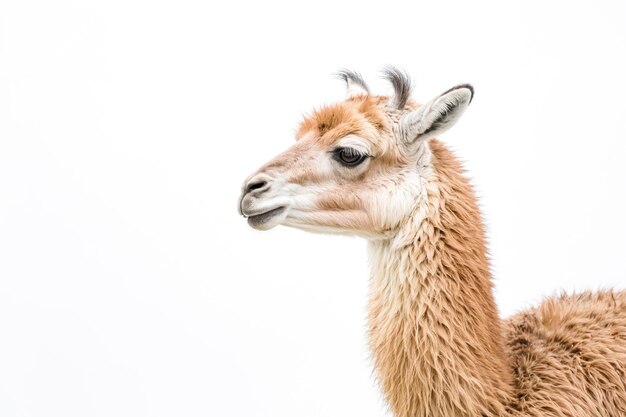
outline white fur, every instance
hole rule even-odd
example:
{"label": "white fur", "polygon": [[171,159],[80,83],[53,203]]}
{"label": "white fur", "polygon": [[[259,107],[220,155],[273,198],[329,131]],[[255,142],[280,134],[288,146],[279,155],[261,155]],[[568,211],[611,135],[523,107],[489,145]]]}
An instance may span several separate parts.
{"label": "white fur", "polygon": [[[401,120],[401,133],[405,141],[410,144],[419,141],[423,141],[436,136],[446,131],[455,124],[467,108],[472,98],[472,93],[469,88],[461,87],[452,90],[434,99],[412,112],[405,115]],[[431,129],[436,122],[438,127]]]}
{"label": "white fur", "polygon": [[371,144],[355,135],[349,135],[344,137],[337,142],[336,147],[344,147],[353,148],[358,151],[364,154],[371,155]]}

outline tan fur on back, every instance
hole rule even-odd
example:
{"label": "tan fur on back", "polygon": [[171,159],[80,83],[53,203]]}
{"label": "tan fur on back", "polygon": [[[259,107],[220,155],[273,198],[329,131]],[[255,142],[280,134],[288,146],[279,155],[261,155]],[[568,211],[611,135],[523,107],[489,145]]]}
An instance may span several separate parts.
{"label": "tan fur on back", "polygon": [[597,293],[586,292],[578,295],[564,295],[547,299],[539,307],[518,314],[506,321],[506,338],[515,378],[516,406],[528,416],[592,416],[605,417],[626,416],[626,292],[605,291]]}
{"label": "tan fur on back", "polygon": [[378,377],[394,415],[401,417],[474,416],[568,416],[573,417],[626,416],[626,292],[588,293],[550,298],[537,308],[521,313],[504,322],[499,319],[493,297],[482,223],[474,194],[455,157],[438,141],[432,139],[430,146],[433,169],[427,184],[427,205],[416,208],[427,212],[415,214],[393,239],[370,243],[373,271],[370,300],[370,340]]}

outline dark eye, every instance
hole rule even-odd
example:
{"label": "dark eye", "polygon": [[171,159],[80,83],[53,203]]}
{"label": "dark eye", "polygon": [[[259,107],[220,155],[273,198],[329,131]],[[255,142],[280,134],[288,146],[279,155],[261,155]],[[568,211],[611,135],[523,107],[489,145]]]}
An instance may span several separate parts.
{"label": "dark eye", "polygon": [[358,165],[364,161],[367,157],[367,155],[363,154],[356,150],[352,148],[338,148],[333,151],[333,158],[343,165],[349,167],[353,167]]}

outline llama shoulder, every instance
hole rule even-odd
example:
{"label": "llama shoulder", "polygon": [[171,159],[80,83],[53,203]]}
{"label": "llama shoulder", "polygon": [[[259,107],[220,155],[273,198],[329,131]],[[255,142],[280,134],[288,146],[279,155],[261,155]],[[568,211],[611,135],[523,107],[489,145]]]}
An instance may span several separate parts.
{"label": "llama shoulder", "polygon": [[[523,340],[562,341],[569,343],[575,343],[587,340],[591,342],[598,341],[598,337],[607,337],[612,340],[626,337],[626,290],[606,290],[595,292],[588,291],[572,294],[562,294],[546,298],[536,307],[521,312],[504,321],[508,336],[509,345],[513,347],[517,344],[525,345]],[[626,350],[626,340],[622,340],[622,345]]]}
{"label": "llama shoulder", "polygon": [[[526,411],[551,412],[557,405],[558,413],[554,415],[600,416],[626,415],[626,398],[623,394],[626,390],[626,291],[587,292],[554,296],[546,299],[538,306],[519,313],[504,322],[506,341],[514,377],[519,409]],[[588,414],[593,409],[597,414]]]}

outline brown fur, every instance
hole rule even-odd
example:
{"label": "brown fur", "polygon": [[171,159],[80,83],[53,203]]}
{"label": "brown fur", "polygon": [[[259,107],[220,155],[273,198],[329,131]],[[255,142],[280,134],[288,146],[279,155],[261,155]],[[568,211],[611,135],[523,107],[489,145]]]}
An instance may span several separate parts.
{"label": "brown fur", "polygon": [[321,143],[331,143],[340,138],[350,134],[362,134],[367,131],[367,126],[370,125],[378,131],[384,131],[387,127],[387,122],[384,114],[380,108],[380,104],[384,97],[378,96],[363,95],[361,96],[356,96],[346,101],[323,107],[318,110],[312,115],[303,120],[296,134],[297,139],[301,138],[304,134],[312,131],[321,137]]}
{"label": "brown fur", "polygon": [[574,295],[563,295],[547,299],[540,306],[518,314],[506,321],[506,338],[515,378],[516,408],[525,416],[590,416],[605,417],[626,416],[626,296],[624,292],[603,291],[596,293],[586,292]]}
{"label": "brown fur", "polygon": [[300,140],[306,136],[315,138],[315,142],[321,146],[329,146],[347,135],[356,134],[372,143],[374,150],[374,155],[389,163],[398,163],[396,147],[386,141],[380,140],[382,135],[389,133],[390,128],[386,112],[382,110],[381,104],[389,99],[383,96],[362,95],[353,97],[345,101],[322,107],[307,117],[301,122],[296,134],[296,139]]}
{"label": "brown fur", "polygon": [[[521,313],[505,322],[500,321],[493,298],[482,224],[473,191],[463,175],[460,164],[440,142],[432,140],[429,145],[433,156],[434,175],[428,187],[428,213],[419,224],[408,222],[398,234],[402,240],[374,243],[374,253],[380,265],[375,264],[370,303],[370,341],[380,382],[394,414],[399,417],[472,416],[565,416],[573,417],[626,416],[626,292],[589,293],[551,298],[535,309]],[[404,269],[390,272],[389,263],[394,263]]]}

